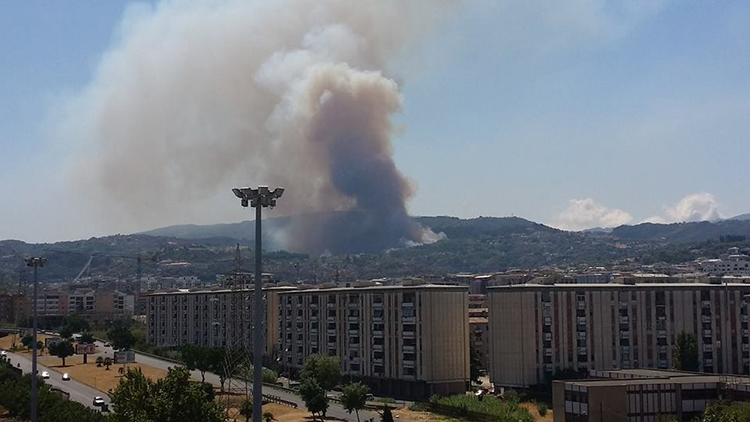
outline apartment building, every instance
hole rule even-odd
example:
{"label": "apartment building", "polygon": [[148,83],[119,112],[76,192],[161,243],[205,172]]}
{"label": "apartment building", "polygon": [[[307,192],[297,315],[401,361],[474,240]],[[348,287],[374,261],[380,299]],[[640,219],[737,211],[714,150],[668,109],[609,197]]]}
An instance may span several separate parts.
{"label": "apartment building", "polygon": [[[151,344],[164,347],[176,347],[187,344],[191,344],[210,347],[223,347],[236,345],[236,339],[241,337],[240,344],[244,344],[247,350],[252,350],[252,334],[254,310],[254,291],[250,289],[241,290],[242,295],[236,294],[229,288],[179,290],[149,293],[143,295],[147,302],[146,316],[147,320],[147,341]],[[285,290],[294,289],[290,287],[264,287],[265,345],[266,355],[272,357],[277,355],[279,324],[278,326],[279,293]],[[243,296],[246,302],[244,313],[240,302]]]}
{"label": "apartment building", "polygon": [[584,373],[590,370],[645,368],[671,368],[673,347],[676,335],[683,331],[696,335],[699,347],[700,372],[750,374],[750,345],[746,294],[750,293],[750,284],[680,283],[649,283],[628,284],[565,284],[504,286],[489,288],[490,368],[491,381],[496,385],[525,387],[549,381],[554,374],[561,371]]}
{"label": "apartment building", "polygon": [[378,394],[409,398],[425,398],[435,394],[465,393],[469,382],[469,345],[468,286],[420,284],[415,285],[383,286],[362,282],[349,287],[314,288],[285,291],[280,294],[280,325],[281,363],[292,372],[300,370],[309,355],[320,353],[340,357],[345,377],[364,381]]}
{"label": "apartment building", "polygon": [[692,421],[700,417],[707,406],[722,397],[740,401],[748,401],[750,397],[750,377],[730,377],[719,375],[657,370],[637,369],[635,370],[601,371],[591,371],[589,379],[558,381],[553,382],[553,413],[555,422],[655,422],[672,418],[678,421]]}

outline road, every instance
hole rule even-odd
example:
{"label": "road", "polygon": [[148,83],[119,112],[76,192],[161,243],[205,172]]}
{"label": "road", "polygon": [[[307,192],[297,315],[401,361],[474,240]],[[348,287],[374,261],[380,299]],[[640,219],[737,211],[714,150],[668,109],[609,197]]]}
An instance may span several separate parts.
{"label": "road", "polygon": [[[276,396],[286,400],[297,404],[300,409],[305,409],[304,403],[300,397],[283,389],[275,388],[263,385],[263,393]],[[178,365],[171,362],[136,353],[136,362],[164,370]],[[330,402],[327,416],[336,418],[347,421],[356,421],[355,413],[350,414],[339,404],[334,402]],[[360,410],[360,419],[363,421],[371,419],[376,420],[380,420],[380,416],[377,412],[366,410]],[[218,375],[208,372],[204,375],[206,381],[218,387],[220,386],[220,379]],[[113,356],[113,351],[111,347],[104,347],[103,342],[97,342],[98,348],[108,356]],[[191,372],[192,378],[197,381],[201,381],[201,373],[196,370]]]}
{"label": "road", "polygon": [[[93,400],[95,396],[100,396],[104,398],[105,403],[109,404],[109,399],[106,394],[75,380],[67,381],[62,381],[62,374],[52,370],[38,363],[37,368],[39,374],[46,370],[49,374],[51,378],[43,380],[47,384],[70,394],[70,400],[78,402],[88,407],[97,410],[101,408],[93,406]],[[12,365],[17,368],[20,363],[20,368],[25,373],[31,373],[31,357],[9,352],[6,353],[10,359]]]}

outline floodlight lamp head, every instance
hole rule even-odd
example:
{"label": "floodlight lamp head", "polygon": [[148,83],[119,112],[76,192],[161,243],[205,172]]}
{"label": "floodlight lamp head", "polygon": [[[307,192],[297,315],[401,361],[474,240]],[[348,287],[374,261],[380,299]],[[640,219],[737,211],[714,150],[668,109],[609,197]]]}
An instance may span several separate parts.
{"label": "floodlight lamp head", "polygon": [[248,207],[249,203],[248,199],[244,198],[243,199],[242,197],[241,202],[242,207]]}
{"label": "floodlight lamp head", "polygon": [[259,186],[258,189],[258,193],[261,195],[265,195],[269,193],[269,189],[268,186]]}
{"label": "floodlight lamp head", "polygon": [[233,188],[232,191],[235,195],[237,197],[241,199],[245,198],[244,197],[244,195],[241,189],[237,188]]}
{"label": "floodlight lamp head", "polygon": [[282,187],[276,187],[272,193],[272,194],[276,199],[281,198],[282,195],[285,189]]}

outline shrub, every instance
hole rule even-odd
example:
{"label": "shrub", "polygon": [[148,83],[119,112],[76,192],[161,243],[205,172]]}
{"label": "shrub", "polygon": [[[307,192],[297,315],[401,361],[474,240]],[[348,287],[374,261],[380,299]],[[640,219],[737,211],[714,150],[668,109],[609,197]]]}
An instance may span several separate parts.
{"label": "shrub", "polygon": [[540,403],[537,407],[539,415],[543,417],[547,414],[548,408],[548,406],[544,403]]}

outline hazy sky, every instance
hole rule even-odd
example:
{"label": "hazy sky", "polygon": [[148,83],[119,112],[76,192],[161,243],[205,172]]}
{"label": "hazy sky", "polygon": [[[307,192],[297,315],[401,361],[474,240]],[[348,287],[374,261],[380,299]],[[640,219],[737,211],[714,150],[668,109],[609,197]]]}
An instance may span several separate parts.
{"label": "hazy sky", "polygon": [[[448,17],[415,45],[388,60],[387,73],[401,86],[404,110],[394,117],[400,131],[393,141],[396,164],[418,187],[408,207],[412,214],[468,217],[514,215],[568,229],[657,221],[712,219],[750,212],[748,157],[750,150],[750,2],[573,0],[564,2],[533,1],[457,0]],[[150,8],[111,0],[54,2],[30,1],[3,2],[0,12],[0,237],[34,241],[72,239],[152,228],[164,220],[124,224],[102,215],[82,190],[70,187],[69,167],[74,148],[63,113],[92,82],[104,57],[116,41],[124,14]],[[188,199],[176,201],[173,224],[231,222],[249,218],[226,189],[197,207]],[[282,205],[274,213],[285,214]]]}

